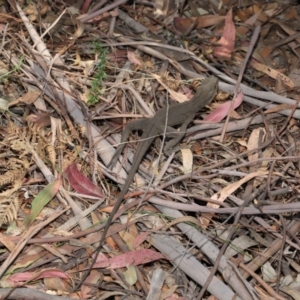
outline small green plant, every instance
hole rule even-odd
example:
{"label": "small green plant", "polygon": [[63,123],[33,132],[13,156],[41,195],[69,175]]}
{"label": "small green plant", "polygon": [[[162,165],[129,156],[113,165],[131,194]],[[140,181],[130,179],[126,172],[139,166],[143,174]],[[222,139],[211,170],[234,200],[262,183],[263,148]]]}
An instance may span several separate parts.
{"label": "small green plant", "polygon": [[9,71],[2,73],[2,71],[0,71],[0,80],[1,82],[6,79],[9,79],[9,77],[12,73],[17,72],[22,69],[22,68],[24,61],[24,57],[21,57],[19,60],[17,65],[13,66],[13,68]]}
{"label": "small green plant", "polygon": [[101,88],[103,80],[107,76],[104,70],[105,70],[107,51],[108,50],[104,49],[98,41],[94,41],[93,43],[94,53],[98,55],[98,62],[96,66],[95,67],[95,73],[92,81],[92,85],[88,96],[88,100],[87,104],[89,105],[93,105],[98,103],[99,99],[99,95],[101,94]]}

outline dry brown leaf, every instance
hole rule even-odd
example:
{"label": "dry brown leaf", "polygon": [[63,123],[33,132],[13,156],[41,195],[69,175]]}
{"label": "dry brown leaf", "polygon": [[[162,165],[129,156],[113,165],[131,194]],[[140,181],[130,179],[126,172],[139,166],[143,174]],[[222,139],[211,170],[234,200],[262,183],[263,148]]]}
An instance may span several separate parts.
{"label": "dry brown leaf", "polygon": [[[249,174],[240,180],[231,184],[230,184],[211,197],[211,199],[216,200],[220,202],[224,202],[227,198],[227,197],[233,193],[240,187],[245,183],[254,178],[259,176],[263,176],[268,174],[268,172],[266,171],[258,171]],[[200,222],[205,229],[209,225],[210,221],[214,214],[210,213],[203,213],[200,218]],[[209,203],[208,202],[207,207],[216,208],[220,207],[218,206],[220,205]]]}
{"label": "dry brown leaf", "polygon": [[269,109],[268,109],[265,111],[263,112],[266,114],[274,113],[279,112],[283,110],[289,109],[293,109],[294,107],[293,105],[285,104],[279,104],[281,105],[277,105]]}
{"label": "dry brown leaf", "polygon": [[[248,151],[258,149],[260,146],[260,144],[264,139],[265,134],[266,136],[266,132],[264,128],[255,128],[250,135],[249,139],[248,140],[247,147]],[[251,153],[248,156],[248,160],[253,162],[257,160],[258,158],[258,152],[256,151],[257,152]]]}
{"label": "dry brown leaf", "polygon": [[180,169],[184,174],[188,174],[192,171],[193,165],[193,154],[191,150],[192,149],[181,149],[182,159],[183,165]]}
{"label": "dry brown leaf", "polygon": [[254,60],[251,60],[251,65],[257,70],[264,73],[274,79],[281,78],[285,85],[292,89],[293,87],[294,89],[294,84],[292,80],[282,73],[274,69],[260,63]]}

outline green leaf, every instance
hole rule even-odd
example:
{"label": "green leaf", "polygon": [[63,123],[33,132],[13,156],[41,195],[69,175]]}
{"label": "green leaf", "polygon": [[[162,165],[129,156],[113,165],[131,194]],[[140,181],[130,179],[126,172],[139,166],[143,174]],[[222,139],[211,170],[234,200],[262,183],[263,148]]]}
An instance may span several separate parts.
{"label": "green leaf", "polygon": [[29,216],[28,216],[24,219],[23,224],[27,227],[29,227],[34,221],[38,215],[42,210],[50,201],[56,194],[61,184],[61,179],[59,178],[46,186],[36,197],[32,202],[31,212]]}
{"label": "green leaf", "polygon": [[136,266],[130,265],[127,268],[127,272],[126,270],[123,274],[128,284],[132,286],[137,282],[137,276],[136,272],[135,267]]}

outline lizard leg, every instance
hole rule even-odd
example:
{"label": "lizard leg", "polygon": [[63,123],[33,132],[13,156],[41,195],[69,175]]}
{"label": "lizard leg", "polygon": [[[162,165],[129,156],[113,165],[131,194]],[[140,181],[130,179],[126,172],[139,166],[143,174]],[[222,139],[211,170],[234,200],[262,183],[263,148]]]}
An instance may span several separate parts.
{"label": "lizard leg", "polygon": [[125,146],[129,136],[131,132],[136,130],[140,130],[144,131],[146,127],[147,129],[148,124],[148,120],[146,119],[142,119],[138,120],[132,121],[126,124],[122,133],[121,140],[121,141],[114,154],[111,160],[108,165],[108,168],[110,168],[114,166],[117,162],[117,161],[123,150]]}
{"label": "lizard leg", "polygon": [[171,127],[167,127],[167,137],[174,137],[164,145],[164,153],[168,155],[172,152],[173,148],[181,141],[185,134],[187,129],[188,124],[192,121],[188,119],[180,126],[179,131]]}

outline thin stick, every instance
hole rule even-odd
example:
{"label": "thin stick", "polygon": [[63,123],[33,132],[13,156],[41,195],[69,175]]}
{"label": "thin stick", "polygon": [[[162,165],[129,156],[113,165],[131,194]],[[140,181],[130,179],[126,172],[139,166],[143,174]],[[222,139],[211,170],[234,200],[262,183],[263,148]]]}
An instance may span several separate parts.
{"label": "thin stick", "polygon": [[247,53],[245,59],[241,68],[240,72],[236,85],[233,98],[230,109],[225,122],[223,128],[220,139],[221,144],[222,143],[226,132],[230,117],[232,111],[234,106],[235,101],[241,82],[246,66],[251,55],[260,33],[261,27],[258,25],[255,29],[249,45]]}

